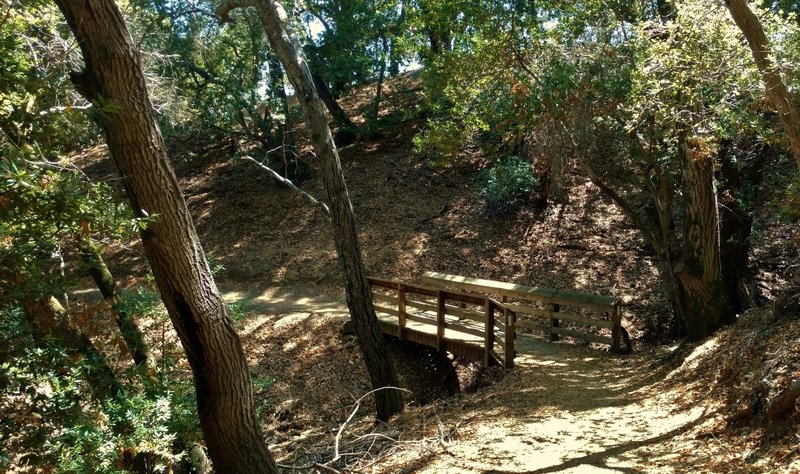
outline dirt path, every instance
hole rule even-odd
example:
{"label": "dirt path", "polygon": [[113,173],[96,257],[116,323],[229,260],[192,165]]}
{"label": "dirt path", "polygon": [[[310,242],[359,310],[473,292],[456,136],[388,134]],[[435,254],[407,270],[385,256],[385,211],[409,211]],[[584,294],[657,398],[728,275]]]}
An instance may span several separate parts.
{"label": "dirt path", "polygon": [[[668,374],[653,372],[653,355],[614,356],[604,351],[562,342],[556,344],[534,337],[516,360],[517,367],[491,386],[461,397],[436,415],[445,426],[458,427],[441,452],[432,453],[423,443],[417,450],[414,443],[380,463],[378,472],[557,472],[572,473],[613,472],[701,472],[713,456],[718,458],[720,446],[697,449],[685,439],[710,419],[709,408],[699,405],[664,380]],[[252,309],[275,315],[313,313],[342,317],[348,315],[343,300],[302,289],[274,289],[266,293],[226,292],[227,301],[244,301]],[[243,331],[247,333],[260,326],[247,324]]]}
{"label": "dirt path", "polygon": [[523,354],[516,359],[517,367],[485,393],[478,393],[465,409],[465,418],[475,417],[458,432],[458,440],[449,449],[451,456],[443,456],[430,466],[420,466],[417,472],[439,472],[445,470],[472,472],[569,472],[580,473],[603,472],[679,472],[702,463],[702,459],[678,461],[675,438],[694,429],[705,420],[703,407],[690,408],[679,402],[675,393],[655,388],[658,384],[654,377],[647,377],[647,357],[619,358],[589,348],[542,342],[542,346],[552,346],[552,353]]}

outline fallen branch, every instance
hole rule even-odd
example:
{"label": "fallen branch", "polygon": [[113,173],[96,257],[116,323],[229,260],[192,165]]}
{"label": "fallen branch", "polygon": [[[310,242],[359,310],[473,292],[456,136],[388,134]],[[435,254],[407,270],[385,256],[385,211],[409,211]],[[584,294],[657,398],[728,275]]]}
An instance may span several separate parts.
{"label": "fallen branch", "polygon": [[397,387],[388,386],[372,390],[363,395],[356,401],[353,409],[349,416],[339,428],[335,437],[334,448],[334,458],[319,467],[323,466],[329,469],[329,465],[341,459],[342,455],[340,452],[341,437],[346,427],[353,418],[359,409],[362,401],[367,397],[378,391],[388,389],[398,390],[410,393],[412,392],[409,390]]}
{"label": "fallen branch", "polygon": [[450,200],[442,206],[436,214],[420,220],[415,224],[415,229],[421,229],[423,225],[429,221],[440,217],[448,211],[450,206]]}
{"label": "fallen branch", "polygon": [[285,178],[269,167],[249,156],[243,156],[238,159],[240,159],[253,162],[263,170],[270,174],[274,179],[283,184],[298,194],[319,209],[322,210],[326,218],[330,221],[331,219],[330,210],[327,205],[318,200],[308,193],[299,188],[289,179]]}

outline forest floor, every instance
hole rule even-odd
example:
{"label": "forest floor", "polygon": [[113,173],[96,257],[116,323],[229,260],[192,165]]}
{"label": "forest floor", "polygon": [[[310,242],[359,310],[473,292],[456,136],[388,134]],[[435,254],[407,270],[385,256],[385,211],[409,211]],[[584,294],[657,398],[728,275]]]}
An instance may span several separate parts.
{"label": "forest floor", "polygon": [[[202,241],[226,298],[243,310],[238,324],[253,372],[259,408],[270,447],[283,465],[325,464],[338,470],[396,472],[800,472],[800,432],[795,425],[776,427],[757,416],[732,424],[725,420],[745,403],[757,377],[779,373],[772,394],[800,376],[800,324],[796,319],[774,322],[764,310],[746,317],[761,324],[738,324],[697,345],[682,345],[662,339],[669,304],[660,283],[657,262],[631,223],[599,190],[571,170],[564,170],[550,206],[539,213],[530,206],[504,218],[487,216],[472,177],[488,164],[478,151],[468,151],[458,161],[436,167],[414,153],[411,139],[421,125],[403,114],[416,85],[402,82],[390,88],[381,114],[386,126],[381,137],[343,147],[341,157],[359,227],[363,254],[369,274],[412,282],[428,270],[620,297],[625,302],[623,322],[636,342],[634,355],[616,356],[594,345],[541,341],[539,352],[517,356],[515,369],[482,371],[474,364],[457,359],[462,394],[422,405],[412,393],[408,410],[385,425],[373,425],[368,397],[338,438],[339,459],[335,459],[338,433],[369,386],[356,343],[339,332],[347,316],[331,232],[321,213],[246,162],[231,160],[222,144],[173,143],[174,163]],[[760,294],[768,300],[784,285],[789,266],[797,257],[796,226],[763,226],[756,238],[752,272]],[[107,249],[112,270],[130,287],[140,284],[148,269],[137,241]],[[101,148],[86,153],[78,160],[92,177],[114,176]],[[369,90],[342,101],[357,121]],[[301,184],[303,189],[319,197],[325,195],[319,178]],[[307,147],[297,151],[307,159]]]}
{"label": "forest floor", "polygon": [[[264,417],[271,447],[283,465],[300,467],[318,463],[353,472],[531,472],[595,473],[800,472],[800,443],[796,434],[788,437],[755,422],[733,427],[726,421],[731,412],[717,377],[719,368],[730,364],[735,350],[726,349],[731,342],[746,343],[753,331],[732,330],[694,346],[668,345],[644,349],[628,356],[616,356],[593,347],[535,338],[534,349],[517,355],[514,369],[489,375],[490,380],[475,381],[474,366],[458,366],[464,393],[423,405],[414,402],[414,394],[406,395],[411,404],[405,412],[385,425],[372,423],[370,401],[365,399],[356,418],[346,423],[359,397],[369,391],[357,346],[341,336],[339,328],[348,318],[345,304],[299,288],[298,293],[270,291],[247,299],[251,316],[240,322],[241,332],[256,377],[272,373],[280,379],[257,396],[271,409]],[[791,351],[799,347],[800,321],[779,332],[780,338],[794,338],[793,348],[770,342],[771,352]],[[243,301],[239,293],[225,293],[229,301]],[[336,443],[343,456],[335,460]],[[750,319],[763,317],[753,312]],[[337,431],[344,426],[338,442]]]}

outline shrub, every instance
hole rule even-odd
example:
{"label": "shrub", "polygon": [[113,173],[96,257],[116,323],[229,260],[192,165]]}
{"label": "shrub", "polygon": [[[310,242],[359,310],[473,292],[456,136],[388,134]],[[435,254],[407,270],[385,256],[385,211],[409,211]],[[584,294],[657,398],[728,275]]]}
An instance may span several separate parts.
{"label": "shrub", "polygon": [[529,198],[531,194],[540,185],[534,177],[529,163],[515,156],[506,156],[497,161],[488,169],[480,173],[477,178],[480,196],[485,200],[487,212],[491,215],[502,215],[516,210]]}

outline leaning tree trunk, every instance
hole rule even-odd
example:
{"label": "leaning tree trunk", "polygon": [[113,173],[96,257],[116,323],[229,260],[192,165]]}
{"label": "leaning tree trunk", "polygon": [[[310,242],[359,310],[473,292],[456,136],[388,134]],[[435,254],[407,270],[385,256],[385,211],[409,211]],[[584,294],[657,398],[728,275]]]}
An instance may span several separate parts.
{"label": "leaning tree trunk", "polygon": [[[315,72],[311,72],[312,81],[318,96],[318,100],[321,99],[331,114],[337,125],[345,129],[352,130],[356,130],[356,126],[341,107],[331,92],[323,78]],[[289,81],[292,81],[291,76]]]}
{"label": "leaning tree trunk", "polygon": [[683,223],[683,241],[681,258],[672,268],[678,282],[686,334],[689,339],[702,339],[733,320],[733,312],[723,284],[720,256],[720,231],[714,175],[713,155],[699,137],[688,139],[682,133],[679,139],[679,159],[682,171],[685,208]]}
{"label": "leaning tree trunk", "polygon": [[147,343],[141,330],[132,316],[119,307],[120,299],[119,288],[101,255],[99,245],[87,236],[81,243],[81,258],[88,267],[90,273],[96,285],[100,291],[106,303],[112,308],[120,333],[128,348],[134,361],[135,365],[150,368],[152,367],[152,360]]}
{"label": "leaning tree trunk", "polygon": [[800,112],[794,107],[790,93],[770,55],[771,51],[770,44],[759,19],[748,6],[747,0],[724,0],[734,21],[747,39],[755,61],[760,72],[766,89],[766,94],[770,101],[777,110],[797,163],[800,170]]}
{"label": "leaning tree trunk", "polygon": [[[273,0],[257,0],[256,4],[261,20],[270,42],[281,59],[303,109],[312,144],[319,160],[328,200],[337,250],[345,277],[347,301],[355,331],[358,337],[373,388],[395,387],[399,384],[396,373],[383,342],[383,336],[373,307],[371,291],[362,263],[354,216],[338,154],[308,65],[296,40],[285,27],[286,17],[282,6]],[[378,419],[383,420],[402,410],[403,404],[401,393],[396,389],[375,391]]]}
{"label": "leaning tree trunk", "polygon": [[187,355],[194,377],[199,416],[205,440],[217,472],[234,473],[272,473],[278,470],[264,442],[256,416],[248,366],[241,343],[214,282],[187,207],[168,159],[166,150],[147,91],[138,56],[121,14],[113,0],[56,0],[74,34],[83,53],[85,70],[72,76],[77,88],[95,107],[95,118],[104,131],[111,154],[122,176],[133,209],[137,216],[151,219],[141,233],[144,248],[166,308]]}

